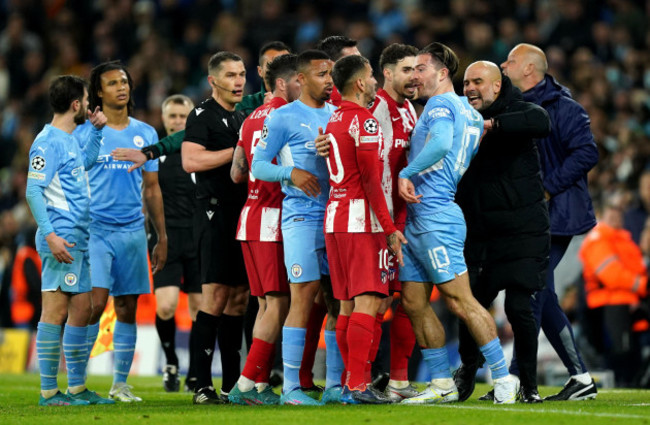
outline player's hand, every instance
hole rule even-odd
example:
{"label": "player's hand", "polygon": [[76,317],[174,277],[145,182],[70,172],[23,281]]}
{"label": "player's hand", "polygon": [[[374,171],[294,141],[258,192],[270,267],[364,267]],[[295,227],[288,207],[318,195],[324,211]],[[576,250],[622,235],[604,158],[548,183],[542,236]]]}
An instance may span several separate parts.
{"label": "player's hand", "polygon": [[63,263],[70,264],[75,260],[71,255],[66,248],[71,248],[75,246],[75,243],[71,243],[62,238],[58,236],[53,232],[45,237],[51,252],[54,257],[59,263]]}
{"label": "player's hand", "polygon": [[549,192],[545,190],[544,193],[545,200],[548,202],[551,198],[551,194]]}
{"label": "player's hand", "polygon": [[322,157],[328,157],[331,144],[329,134],[324,134],[322,127],[318,127],[318,135],[315,141],[315,146],[317,150],[318,155]]}
{"label": "player's hand", "polygon": [[484,128],[485,132],[487,132],[493,129],[494,124],[494,120],[492,117],[491,119],[487,120],[489,119],[484,120]]}
{"label": "player's hand", "polygon": [[264,98],[263,103],[266,104],[270,102],[273,98],[274,97],[272,92],[267,92],[264,94]]}
{"label": "player's hand", "polygon": [[414,186],[410,179],[403,178],[399,178],[398,182],[399,194],[407,203],[420,203],[420,199],[423,195],[416,195],[415,192]]}
{"label": "player's hand", "polygon": [[394,255],[400,265],[404,266],[403,256],[402,249],[402,244],[407,244],[408,242],[404,235],[398,229],[396,231],[387,236],[387,243],[389,251]]}
{"label": "player's hand", "polygon": [[151,258],[152,274],[154,275],[158,272],[164,268],[167,258],[167,250],[168,250],[166,238],[161,238],[154,247],[152,253]]}
{"label": "player's hand", "polygon": [[297,168],[293,168],[291,175],[291,180],[294,186],[298,187],[300,189],[309,196],[313,197],[317,197],[321,192],[319,183],[317,177],[308,171]]}
{"label": "player's hand", "polygon": [[144,153],[137,149],[129,148],[116,148],[110,153],[114,160],[123,161],[128,161],[133,163],[127,170],[129,173],[138,168],[142,166],[148,159]]}
{"label": "player's hand", "polygon": [[93,112],[89,110],[87,114],[89,119],[91,123],[96,129],[101,130],[105,126],[107,122],[107,118],[101,110],[98,105]]}

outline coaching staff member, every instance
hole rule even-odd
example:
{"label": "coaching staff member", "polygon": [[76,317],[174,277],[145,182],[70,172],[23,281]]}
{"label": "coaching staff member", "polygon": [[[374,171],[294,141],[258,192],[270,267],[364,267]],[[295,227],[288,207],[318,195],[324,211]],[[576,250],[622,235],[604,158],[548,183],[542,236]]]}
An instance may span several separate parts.
{"label": "coaching staff member", "polygon": [[199,248],[199,258],[202,289],[202,299],[196,322],[196,361],[197,382],[193,402],[197,404],[217,404],[223,402],[212,387],[211,370],[214,348],[218,333],[224,373],[229,370],[229,375],[235,374],[233,382],[227,383],[225,373],[222,390],[229,391],[239,375],[239,357],[236,353],[236,364],[224,364],[223,350],[237,352],[241,346],[243,320],[238,320],[236,324],[230,323],[234,317],[223,315],[229,296],[234,287],[247,284],[245,269],[241,248],[235,237],[239,215],[247,195],[245,185],[235,185],[230,178],[231,161],[238,138],[238,133],[244,119],[244,113],[235,110],[235,106],[242,98],[246,72],[242,59],[236,54],[223,51],[211,56],[208,66],[208,81],[212,89],[212,96],[193,109],[187,120],[185,137],[181,147],[183,168],[189,173],[195,172],[197,187],[197,206],[194,217],[194,228]]}
{"label": "coaching staff member", "polygon": [[[537,331],[529,299],[533,293],[543,288],[550,247],[549,216],[544,194],[538,153],[534,138],[546,136],[550,130],[549,116],[542,107],[523,101],[521,92],[500,71],[495,63],[480,61],[470,65],[466,70],[463,83],[464,93],[470,104],[483,115],[486,131],[478,152],[458,186],[456,200],[463,210],[467,225],[467,237],[465,251],[472,291],[479,302],[485,307],[489,306],[501,290],[506,290],[505,310],[513,329],[516,355],[519,361],[521,383],[520,402],[541,402],[537,389],[536,377]],[[467,328],[461,324],[459,350],[463,364],[455,376],[460,400],[467,399],[472,394],[476,370],[483,360]]]}

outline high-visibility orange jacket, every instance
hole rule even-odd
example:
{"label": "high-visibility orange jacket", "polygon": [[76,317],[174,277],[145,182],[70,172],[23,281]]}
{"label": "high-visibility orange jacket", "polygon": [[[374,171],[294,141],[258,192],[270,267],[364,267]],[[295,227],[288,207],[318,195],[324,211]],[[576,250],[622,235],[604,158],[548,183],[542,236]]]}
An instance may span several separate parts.
{"label": "high-visibility orange jacket", "polygon": [[41,259],[36,250],[29,246],[22,246],[17,251],[14,260],[12,272],[12,281],[11,285],[12,293],[11,313],[13,324],[22,325],[29,324],[33,317],[35,309],[29,299],[29,293],[30,287],[24,272],[25,261],[30,260],[34,263],[40,274],[41,268]]}
{"label": "high-visibility orange jacket", "polygon": [[583,271],[587,304],[591,309],[609,305],[633,305],[638,303],[639,299],[647,296],[647,286],[648,282],[647,271],[640,249],[633,241],[629,232],[623,229],[616,229],[601,222],[586,237],[578,253],[583,264]]}

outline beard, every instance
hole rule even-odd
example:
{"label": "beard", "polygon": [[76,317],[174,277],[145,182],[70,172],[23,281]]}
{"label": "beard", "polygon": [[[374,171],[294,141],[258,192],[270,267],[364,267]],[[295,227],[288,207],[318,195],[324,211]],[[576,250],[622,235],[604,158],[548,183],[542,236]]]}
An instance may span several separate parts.
{"label": "beard", "polygon": [[84,124],[87,118],[87,111],[86,111],[82,109],[76,114],[75,113],[74,120],[75,124],[80,125]]}

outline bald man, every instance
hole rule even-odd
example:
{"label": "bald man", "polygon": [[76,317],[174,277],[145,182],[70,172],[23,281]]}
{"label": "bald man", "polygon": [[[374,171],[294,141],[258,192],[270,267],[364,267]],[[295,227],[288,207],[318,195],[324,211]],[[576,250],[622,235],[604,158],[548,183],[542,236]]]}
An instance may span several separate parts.
{"label": "bald man", "polygon": [[[597,389],[583,362],[577,347],[570,322],[559,305],[555,291],[554,270],[564,255],[572,238],[577,235],[583,235],[596,225],[596,221],[587,184],[587,173],[598,162],[598,152],[590,127],[590,120],[584,108],[571,98],[570,91],[546,73],[548,67],[544,51],[530,44],[519,44],[510,52],[506,61],[500,65],[503,71],[522,92],[525,100],[541,106],[548,112],[552,125],[551,134],[536,141],[540,154],[545,196],[548,201],[551,224],[551,248],[545,289],[531,300],[538,331],[541,327],[571,376],[560,393],[547,397],[549,401],[580,400],[596,398]],[[518,368],[518,363],[514,358],[510,370],[516,375]]]}
{"label": "bald man", "polygon": [[[549,135],[550,123],[547,113],[539,106],[523,101],[522,94],[507,77],[502,77],[499,67],[492,62],[480,61],[470,65],[466,70],[463,82],[465,95],[470,103],[484,118],[485,132],[477,154],[459,184],[456,199],[464,213],[467,229],[465,252],[472,292],[483,306],[488,307],[501,290],[505,290],[505,311],[514,333],[515,351],[521,365],[519,402],[538,403],[542,401],[538,394],[536,377],[537,331],[529,300],[532,294],[544,287],[550,243],[549,218],[540,171],[539,157],[534,138]],[[467,328],[461,324],[459,332],[459,348],[462,364],[454,376],[461,400],[467,399],[473,391],[476,371],[483,364],[483,359]]]}

